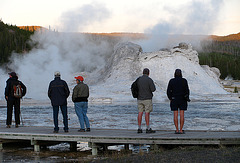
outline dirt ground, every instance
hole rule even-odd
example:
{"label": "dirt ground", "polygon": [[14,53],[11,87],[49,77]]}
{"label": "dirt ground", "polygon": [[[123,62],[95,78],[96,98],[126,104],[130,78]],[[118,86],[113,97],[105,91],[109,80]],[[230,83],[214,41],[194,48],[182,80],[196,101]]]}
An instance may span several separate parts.
{"label": "dirt ground", "polygon": [[179,147],[171,149],[160,149],[159,151],[147,153],[131,154],[113,154],[107,158],[100,159],[88,161],[93,163],[149,163],[214,163],[239,163],[240,161],[240,147],[199,147],[193,146],[195,147]]}
{"label": "dirt ground", "polygon": [[23,149],[17,148],[7,148],[0,152],[0,162],[52,162],[56,163],[61,162],[69,163],[71,162],[78,163],[76,162],[85,163],[240,163],[240,146],[223,147],[215,146],[180,146],[172,147],[166,146],[168,147],[161,147],[156,151],[145,152],[147,151],[141,151],[138,153],[133,154],[132,151],[123,151],[110,150],[106,152],[100,151],[98,156],[91,156],[91,150],[85,151],[77,151],[73,152],[65,150],[62,151],[56,150],[43,149],[40,153],[33,152],[32,147]]}

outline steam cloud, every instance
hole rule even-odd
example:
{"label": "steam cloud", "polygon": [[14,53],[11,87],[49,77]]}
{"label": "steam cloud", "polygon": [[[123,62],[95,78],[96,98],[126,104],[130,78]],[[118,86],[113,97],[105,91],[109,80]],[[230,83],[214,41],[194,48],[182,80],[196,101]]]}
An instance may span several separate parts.
{"label": "steam cloud", "polygon": [[[205,1],[193,0],[192,2],[175,9],[167,7],[164,7],[168,13],[172,15],[168,21],[162,20],[157,24],[153,27],[145,30],[145,33],[149,34],[152,38],[147,41],[138,42],[142,47],[144,51],[156,51],[162,48],[171,47],[176,46],[179,42],[179,41],[183,42],[191,43],[194,47],[199,48],[199,41],[204,38],[204,35],[211,34],[217,21],[220,9],[223,4],[223,0],[215,0]],[[187,36],[183,38],[182,35]]]}
{"label": "steam cloud", "polygon": [[69,32],[77,32],[81,31],[86,30],[88,26],[92,25],[95,23],[101,22],[110,17],[110,13],[106,7],[102,4],[98,3],[94,3],[92,4],[88,4],[74,10],[63,13],[60,19],[61,24],[60,25],[60,30],[62,27],[62,31]]}
{"label": "steam cloud", "polygon": [[[48,31],[44,32],[35,32],[32,38],[32,43],[37,43],[38,46],[27,54],[22,55],[22,57],[14,54],[8,67],[17,72],[20,80],[24,82],[28,88],[27,97],[38,99],[47,99],[47,91],[49,83],[54,77],[53,75],[55,71],[60,71],[63,79],[69,82],[73,80],[75,75],[82,75],[85,73],[91,73],[96,72],[105,66],[107,60],[113,52],[113,44],[105,40],[100,39],[96,40],[83,34],[71,33],[61,33]],[[211,22],[216,19],[223,0],[211,0],[210,3],[195,1],[178,9],[167,9],[174,16],[168,21],[163,21],[152,28],[145,31],[154,37],[150,39],[136,43],[141,45],[144,51],[155,51],[161,48],[170,46],[172,47],[185,40],[174,35],[173,40],[170,39],[170,34],[183,34],[188,32],[188,34],[206,33],[210,32],[214,28],[207,22]],[[77,31],[82,30],[93,23],[99,22],[103,21],[110,16],[110,12],[101,4],[90,5],[86,5],[76,10],[70,11],[63,14],[61,19],[63,29],[66,31]],[[0,69],[0,81],[2,84],[0,91],[4,92],[4,84],[8,77],[7,73]],[[186,11],[189,11],[185,14],[182,14]],[[1,97],[3,99],[3,93]]]}
{"label": "steam cloud", "polygon": [[[32,42],[37,44],[38,46],[27,54],[22,55],[20,58],[19,55],[13,54],[11,60],[11,64],[8,65],[9,68],[17,72],[21,81],[27,85],[28,91],[26,97],[37,99],[46,99],[48,86],[50,81],[53,80],[55,71],[60,71],[63,79],[67,81],[73,81],[75,75],[82,75],[93,72],[93,71],[97,71],[105,66],[105,61],[112,54],[113,48],[109,43],[103,40],[100,41],[92,40],[87,35],[83,34],[65,33],[61,33],[48,31],[43,33],[39,32],[35,33],[32,38]],[[1,73],[1,83],[5,83],[7,76],[2,70]],[[4,88],[1,86],[1,92],[4,92]]]}
{"label": "steam cloud", "polygon": [[[61,33],[49,31],[38,31],[31,37],[31,43],[37,44],[37,48],[32,49],[29,53],[21,56],[13,53],[10,64],[9,62],[8,68],[14,71],[18,74],[19,78],[27,87],[27,93],[26,97],[36,99],[47,99],[47,93],[49,82],[54,79],[54,71],[60,71],[62,78],[68,82],[74,81],[74,75],[86,75],[86,74],[94,71],[96,72],[100,69],[105,66],[105,61],[112,54],[113,48],[112,44],[106,40],[101,40],[89,35],[77,33]],[[90,25],[94,23],[100,23],[110,16],[110,12],[101,4],[96,3],[92,4],[88,4],[74,10],[63,13],[60,19],[61,24],[60,25],[63,31],[79,31],[85,29]],[[0,87],[0,91],[4,92],[4,84],[8,77],[7,73],[4,70],[0,69],[1,82],[3,87]],[[5,96],[0,96],[2,100]]]}

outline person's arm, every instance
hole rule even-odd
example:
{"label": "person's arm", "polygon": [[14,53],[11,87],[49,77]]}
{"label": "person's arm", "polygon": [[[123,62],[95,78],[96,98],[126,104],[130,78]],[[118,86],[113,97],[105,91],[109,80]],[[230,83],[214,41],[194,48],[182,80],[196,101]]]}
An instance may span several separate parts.
{"label": "person's arm", "polygon": [[48,96],[51,100],[51,82],[50,82],[48,90]]}
{"label": "person's arm", "polygon": [[66,97],[69,97],[70,93],[70,92],[69,88],[66,82],[64,82],[64,87],[66,95]]}
{"label": "person's arm", "polygon": [[26,91],[27,91],[26,87],[21,81],[20,84],[23,91],[22,94],[22,96],[25,96],[26,95]]}
{"label": "person's arm", "polygon": [[185,90],[187,95],[189,96],[190,94],[190,92],[187,80],[185,78],[186,85]]}
{"label": "person's arm", "polygon": [[76,88],[77,90],[76,85],[73,90],[72,96],[72,100],[74,103],[77,97],[77,95]]}
{"label": "person's arm", "polygon": [[171,101],[172,99],[172,92],[171,79],[168,84],[167,91],[167,95],[169,100]]}
{"label": "person's arm", "polygon": [[88,99],[89,95],[89,89],[88,85],[86,85],[87,87],[87,92],[88,90],[87,97]]}
{"label": "person's arm", "polygon": [[6,81],[5,94],[5,99],[8,100],[8,98],[10,91],[9,92],[10,85],[9,87],[10,83],[7,81]]}
{"label": "person's arm", "polygon": [[154,92],[156,89],[155,85],[152,79],[150,80],[151,84],[150,82],[150,88],[151,92]]}

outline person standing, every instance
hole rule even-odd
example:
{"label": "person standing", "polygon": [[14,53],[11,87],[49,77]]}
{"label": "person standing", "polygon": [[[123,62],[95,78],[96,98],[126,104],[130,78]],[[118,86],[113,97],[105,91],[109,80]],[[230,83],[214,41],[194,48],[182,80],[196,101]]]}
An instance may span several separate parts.
{"label": "person standing", "polygon": [[152,79],[149,77],[150,71],[147,67],[143,70],[143,74],[142,76],[138,78],[137,84],[138,88],[138,95],[137,99],[138,107],[138,129],[137,133],[142,133],[141,125],[142,121],[143,112],[145,112],[145,119],[147,127],[146,128],[146,133],[153,133],[157,132],[153,130],[150,128],[149,120],[150,122],[150,112],[152,112],[153,108],[152,100],[153,94],[153,93],[156,89],[155,85]]}
{"label": "person standing", "polygon": [[15,128],[19,127],[20,123],[20,100],[26,93],[26,87],[22,82],[18,80],[18,77],[16,73],[15,72],[11,72],[10,74],[9,72],[9,78],[6,82],[5,93],[5,98],[7,102],[7,118],[6,122],[7,128],[10,128],[11,126],[12,120],[12,116],[13,106],[14,106],[15,124]]}
{"label": "person standing", "polygon": [[[86,132],[84,131],[90,132],[90,127],[89,120],[87,116],[88,105],[89,89],[88,85],[84,83],[83,84],[84,79],[82,76],[78,76],[76,77],[75,77],[77,85],[74,87],[72,97],[72,101],[74,102],[75,110],[76,113],[78,117],[81,129],[77,131],[81,132]],[[86,125],[86,129],[85,131],[85,127]]]}
{"label": "person standing", "polygon": [[54,133],[58,133],[59,129],[58,124],[58,120],[59,106],[61,109],[62,114],[63,118],[64,130],[66,132],[68,132],[69,128],[68,127],[68,120],[67,103],[67,99],[69,96],[70,92],[68,86],[66,82],[60,78],[61,75],[59,71],[57,71],[54,73],[55,79],[50,82],[48,90],[48,97],[50,98],[53,109],[54,128]]}
{"label": "person standing", "polygon": [[[170,102],[171,111],[175,112],[174,113],[174,124],[176,129],[175,133],[178,134],[183,134],[185,133],[183,129],[184,123],[184,111],[187,110],[187,101],[191,101],[189,99],[189,93],[190,93],[187,80],[186,79],[182,77],[182,72],[180,69],[176,69],[174,74],[174,78],[169,81],[167,89],[167,95]],[[180,129],[179,131],[178,122],[178,110],[180,110]]]}

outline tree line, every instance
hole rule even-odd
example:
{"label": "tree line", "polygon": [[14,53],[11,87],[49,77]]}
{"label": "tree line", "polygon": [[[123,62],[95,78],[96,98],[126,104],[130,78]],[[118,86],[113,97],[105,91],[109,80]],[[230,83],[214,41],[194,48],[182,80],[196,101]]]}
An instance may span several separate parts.
{"label": "tree line", "polygon": [[0,66],[1,66],[5,63],[9,62],[9,59],[13,51],[14,52],[21,54],[30,50],[31,48],[30,43],[29,45],[28,41],[33,33],[32,31],[29,31],[21,29],[16,26],[4,24],[0,19]]}
{"label": "tree line", "polygon": [[225,41],[211,40],[205,40],[201,42],[202,50],[199,54],[199,60],[201,65],[208,65],[211,67],[216,67],[220,70],[221,74],[220,79],[224,79],[229,76],[236,80],[240,80],[240,40],[234,40],[228,41],[230,40]]}

